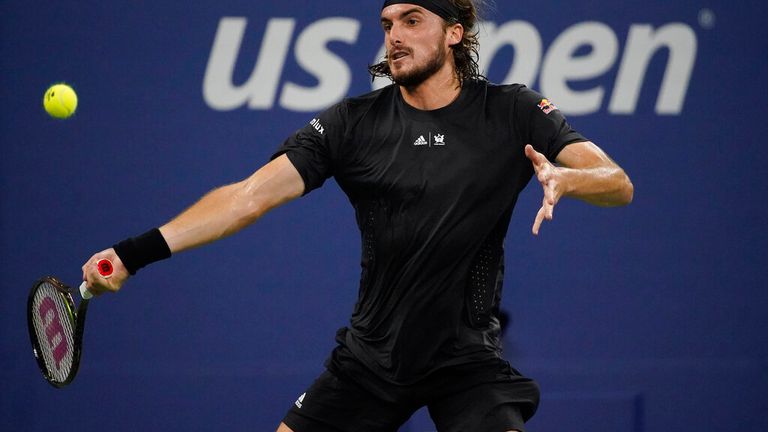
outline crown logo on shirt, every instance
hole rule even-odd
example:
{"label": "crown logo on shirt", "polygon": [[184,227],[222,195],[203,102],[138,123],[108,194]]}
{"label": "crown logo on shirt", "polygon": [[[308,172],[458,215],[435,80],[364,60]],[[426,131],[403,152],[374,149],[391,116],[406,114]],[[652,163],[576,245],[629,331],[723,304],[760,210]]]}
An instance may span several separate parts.
{"label": "crown logo on shirt", "polygon": [[444,135],[438,134],[436,134],[434,138],[434,145],[445,145],[444,139],[445,139]]}

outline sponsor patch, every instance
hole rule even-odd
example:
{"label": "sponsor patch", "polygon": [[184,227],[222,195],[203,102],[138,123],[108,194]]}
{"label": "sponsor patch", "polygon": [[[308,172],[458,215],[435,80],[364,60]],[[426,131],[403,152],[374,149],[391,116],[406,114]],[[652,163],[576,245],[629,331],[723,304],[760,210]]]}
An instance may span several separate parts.
{"label": "sponsor patch", "polygon": [[555,105],[545,98],[546,99],[542,99],[539,103],[538,106],[545,114],[549,114],[553,111],[558,109]]}

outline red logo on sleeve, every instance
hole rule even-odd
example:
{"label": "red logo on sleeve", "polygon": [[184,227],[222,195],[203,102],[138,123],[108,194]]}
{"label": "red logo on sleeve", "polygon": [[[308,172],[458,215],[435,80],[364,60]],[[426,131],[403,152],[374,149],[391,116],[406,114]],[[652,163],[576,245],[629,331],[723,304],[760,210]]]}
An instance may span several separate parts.
{"label": "red logo on sleeve", "polygon": [[551,112],[558,109],[558,108],[546,98],[541,100],[538,106],[545,114],[549,114]]}

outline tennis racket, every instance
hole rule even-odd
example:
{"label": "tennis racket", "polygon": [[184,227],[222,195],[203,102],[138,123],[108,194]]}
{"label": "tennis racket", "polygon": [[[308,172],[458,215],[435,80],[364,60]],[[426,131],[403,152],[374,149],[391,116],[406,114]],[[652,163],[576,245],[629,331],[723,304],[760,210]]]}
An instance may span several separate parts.
{"label": "tennis racket", "polygon": [[[81,357],[83,333],[88,304],[93,295],[87,289],[85,281],[80,285],[79,290],[81,298],[76,313],[72,295],[73,289],[54,277],[48,276],[39,280],[33,285],[28,298],[27,308],[28,328],[34,356],[44,378],[54,387],[61,388],[71,383],[74,379],[78,371]],[[97,262],[98,271],[102,277],[109,278],[114,270],[110,260],[102,259]]]}

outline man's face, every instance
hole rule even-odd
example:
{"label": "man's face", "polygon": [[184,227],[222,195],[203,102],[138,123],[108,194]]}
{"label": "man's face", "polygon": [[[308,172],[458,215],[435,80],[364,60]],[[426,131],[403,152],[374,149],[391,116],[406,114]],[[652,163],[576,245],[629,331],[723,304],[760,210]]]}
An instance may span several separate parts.
{"label": "man's face", "polygon": [[385,45],[387,49],[387,61],[395,83],[407,87],[417,86],[438,71],[445,63],[448,52],[444,22],[441,17],[423,8],[410,4],[394,4],[383,9],[381,15],[381,24],[385,34]]}

